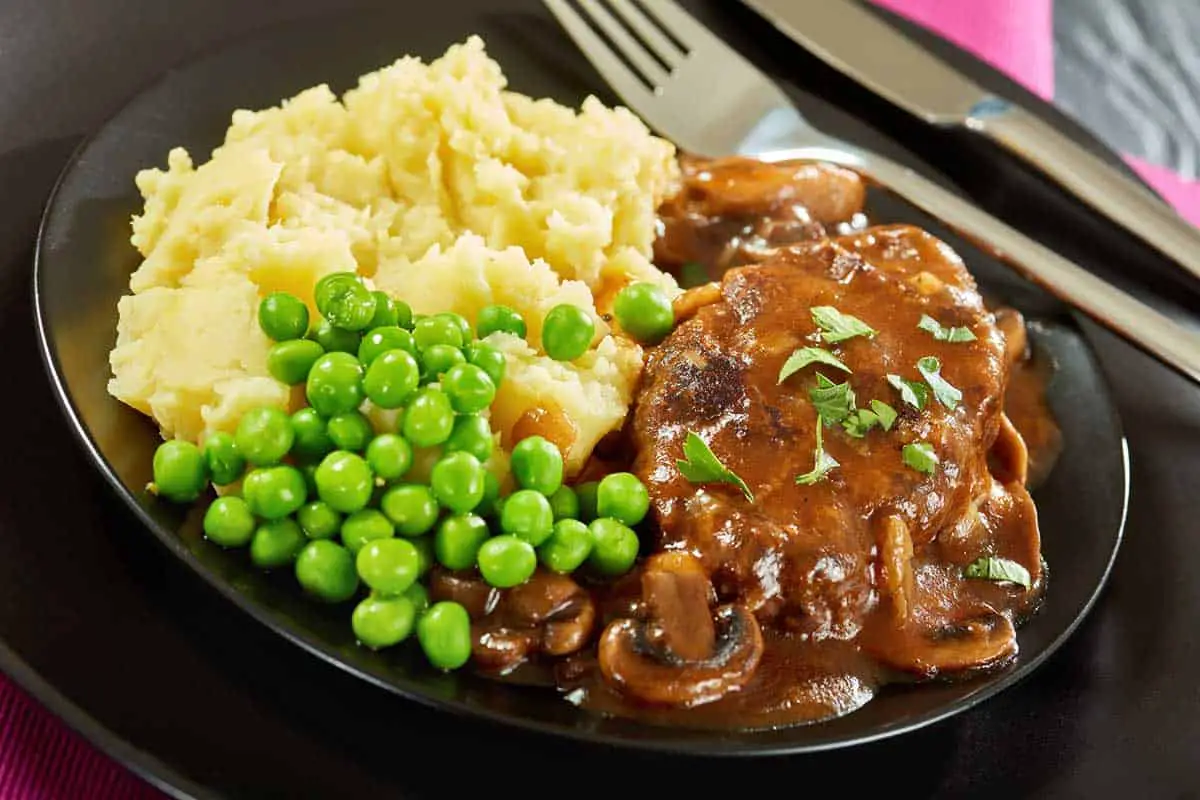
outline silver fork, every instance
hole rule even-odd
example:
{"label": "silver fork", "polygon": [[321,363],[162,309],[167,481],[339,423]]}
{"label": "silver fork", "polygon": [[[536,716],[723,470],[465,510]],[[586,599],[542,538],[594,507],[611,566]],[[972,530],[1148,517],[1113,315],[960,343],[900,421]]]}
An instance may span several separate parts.
{"label": "silver fork", "polygon": [[[810,125],[776,84],[671,0],[576,0],[582,14],[567,0],[542,0],[614,91],[653,128],[685,150],[706,156],[745,155],[771,160],[798,159],[830,162],[855,171],[942,221],[946,226],[994,255],[1019,273],[1085,313],[1196,382],[1200,382],[1200,335],[1129,295],[912,170],[882,156],[823,133]],[[596,31],[602,31],[621,53],[620,57]]]}

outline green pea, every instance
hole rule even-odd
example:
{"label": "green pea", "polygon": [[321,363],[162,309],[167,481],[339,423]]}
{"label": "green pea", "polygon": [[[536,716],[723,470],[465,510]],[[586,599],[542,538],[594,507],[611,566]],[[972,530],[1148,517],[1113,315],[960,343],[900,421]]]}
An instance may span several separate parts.
{"label": "green pea", "polygon": [[399,408],[409,401],[419,386],[420,378],[420,369],[416,360],[410,353],[400,349],[393,349],[380,354],[373,360],[363,380],[363,390],[375,405],[385,409]]}
{"label": "green pea", "polygon": [[459,330],[462,340],[464,346],[473,340],[474,336],[474,331],[471,325],[467,319],[461,315],[455,312],[446,311],[433,315],[438,318],[444,319],[451,323]]}
{"label": "green pea", "polygon": [[590,554],[593,546],[593,537],[589,527],[577,519],[562,519],[555,523],[551,536],[537,548],[539,559],[549,570],[564,574],[568,574],[579,568],[586,560]]}
{"label": "green pea", "polygon": [[297,522],[289,517],[262,523],[254,533],[250,546],[250,555],[252,563],[263,569],[272,569],[292,563],[306,543],[306,537]]}
{"label": "green pea", "polygon": [[183,440],[170,440],[164,442],[157,447],[152,463],[153,483],[151,490],[158,495],[176,503],[190,503],[197,499],[207,485],[208,475],[206,460],[200,449],[193,443]]}
{"label": "green pea", "polygon": [[358,349],[358,358],[363,365],[368,368],[379,355],[391,350],[402,350],[416,356],[415,344],[411,332],[397,326],[386,326],[372,330],[363,337]]}
{"label": "green pea", "polygon": [[483,338],[494,332],[502,331],[524,339],[527,332],[525,321],[519,313],[510,307],[499,305],[492,305],[481,309],[476,320],[476,331],[479,338]]}
{"label": "green pea", "polygon": [[318,460],[336,448],[328,433],[326,422],[316,410],[310,407],[298,409],[291,417],[291,423],[294,434],[293,453],[303,460]]}
{"label": "green pea", "polygon": [[503,503],[500,519],[500,526],[505,533],[514,535],[536,547],[551,535],[553,524],[553,513],[549,503],[545,496],[535,490],[520,490],[508,496]]}
{"label": "green pea", "polygon": [[209,475],[213,484],[223,486],[233,483],[241,477],[245,468],[245,460],[237,448],[235,439],[233,435],[223,431],[214,433],[206,438],[204,445],[204,458]]}
{"label": "green pea", "polygon": [[327,417],[357,409],[364,399],[363,381],[364,369],[355,356],[339,352],[327,352],[315,362],[308,376],[306,386],[306,396],[309,404],[321,415]]}
{"label": "green pea", "polygon": [[[435,563],[435,556],[432,537],[426,536],[419,536],[417,537],[408,539],[414,546],[417,550],[419,560],[418,571],[418,575],[422,576],[426,575]],[[428,605],[428,602],[421,609]],[[420,584],[414,584],[415,587]],[[412,590],[410,586],[410,594]]]}
{"label": "green pea", "polygon": [[598,484],[596,496],[597,516],[613,518],[629,526],[637,525],[644,519],[649,509],[650,502],[647,488],[637,476],[627,472],[607,474]]}
{"label": "green pea", "polygon": [[359,584],[353,556],[346,548],[330,540],[323,539],[308,542],[300,552],[295,561],[295,571],[297,579],[306,592],[326,602],[336,603],[350,599],[356,592]]}
{"label": "green pea", "polygon": [[327,434],[337,449],[355,452],[363,452],[374,435],[374,429],[369,419],[358,410],[332,415],[327,424]]}
{"label": "green pea", "polygon": [[414,315],[411,307],[406,302],[399,300],[393,300],[393,305],[396,315],[396,320],[395,325],[404,329],[411,331],[414,325]]}
{"label": "green pea", "polygon": [[583,355],[588,349],[595,334],[595,326],[591,315],[581,307],[570,304],[560,304],[551,309],[544,319],[542,333],[542,344],[544,352],[552,359],[560,361],[572,361]]}
{"label": "green pea", "polygon": [[243,496],[255,516],[268,520],[276,520],[281,519],[297,511],[307,500],[307,488],[303,474],[297,469],[291,466],[282,465],[253,470],[247,477],[243,487]]}
{"label": "green pea", "polygon": [[415,322],[413,330],[413,336],[419,352],[423,353],[432,346],[440,344],[447,345],[456,348],[461,348],[465,343],[461,328],[457,325],[456,321],[437,315],[422,318]]}
{"label": "green pea", "polygon": [[[430,603],[428,591],[420,581],[413,583],[402,595],[412,602],[418,616],[424,613],[428,608]],[[428,540],[414,540],[415,543],[420,544]]]}
{"label": "green pea", "polygon": [[414,545],[408,539],[380,538],[366,543],[357,553],[356,566],[360,579],[376,593],[386,596],[401,595],[417,580],[420,562],[420,557]]}
{"label": "green pea", "polygon": [[599,574],[611,577],[622,575],[632,567],[638,555],[639,545],[638,537],[632,529],[616,520],[602,517],[595,520],[589,525],[594,545],[587,561]]}
{"label": "green pea", "polygon": [[456,452],[443,456],[433,467],[430,477],[430,484],[434,495],[442,506],[456,513],[466,513],[476,508],[483,497],[484,489],[485,471],[478,459],[468,453]]}
{"label": "green pea", "polygon": [[315,479],[319,498],[335,510],[344,513],[352,513],[366,507],[371,498],[374,485],[374,478],[365,460],[356,454],[344,451],[334,451],[325,457],[316,470]]}
{"label": "green pea", "polygon": [[304,477],[309,497],[316,497],[318,494],[315,475],[320,462],[303,463],[299,468]]}
{"label": "green pea", "polygon": [[364,546],[371,541],[388,539],[394,536],[395,528],[391,521],[379,510],[371,508],[365,508],[348,515],[343,522],[340,531],[341,543],[354,554],[359,553]]}
{"label": "green pea", "polygon": [[452,601],[441,601],[428,608],[417,623],[418,640],[427,658],[432,665],[442,670],[452,670],[464,666],[470,658],[472,642],[469,616],[464,606]]}
{"label": "green pea", "polygon": [[348,272],[339,272],[326,275],[318,281],[314,290],[314,297],[318,310],[324,318],[334,325],[345,330],[360,331],[368,327],[376,312],[376,299],[356,274]]}
{"label": "green pea", "polygon": [[557,446],[540,436],[528,436],[516,444],[511,453],[511,466],[514,477],[521,488],[534,490],[548,496],[554,494],[562,484],[563,476],[563,458]]}
{"label": "green pea", "polygon": [[399,479],[411,468],[414,457],[412,447],[402,436],[392,433],[384,433],[371,440],[366,451],[366,460],[372,471],[378,477],[388,481]]}
{"label": "green pea", "polygon": [[306,504],[299,509],[296,516],[297,520],[306,536],[311,539],[327,539],[332,538],[338,534],[342,523],[342,515],[323,501],[317,500]]}
{"label": "green pea", "polygon": [[290,450],[294,441],[294,435],[289,416],[282,410],[272,407],[261,407],[250,410],[243,415],[236,429],[235,440],[238,450],[249,463],[255,466],[267,466],[278,463]]}
{"label": "green pea", "polygon": [[396,326],[398,320],[398,316],[393,299],[385,292],[376,290],[370,293],[375,300],[375,311],[368,326],[368,331],[383,327]]}
{"label": "green pea", "polygon": [[309,310],[303,301],[293,295],[283,292],[271,293],[261,301],[258,310],[258,320],[261,328],[267,336],[278,342],[303,338],[308,329],[309,323]]}
{"label": "green pea", "polygon": [[639,342],[649,345],[656,345],[672,331],[675,322],[672,302],[662,287],[646,282],[637,282],[624,287],[617,295],[614,301],[613,310],[618,323],[623,331]]}
{"label": "green pea", "polygon": [[597,503],[598,481],[590,481],[574,486],[579,503],[579,510],[578,519],[588,524],[597,518]]}
{"label": "green pea", "polygon": [[484,478],[484,497],[476,508],[476,513],[482,516],[497,516],[500,499],[500,481],[492,471],[486,471]]}
{"label": "green pea", "polygon": [[382,497],[380,506],[384,514],[395,524],[397,532],[405,536],[419,536],[428,532],[436,523],[439,513],[438,505],[431,488],[415,484],[402,484],[389,488]]}
{"label": "green pea", "polygon": [[268,353],[267,363],[268,371],[275,379],[290,386],[305,383],[308,375],[316,361],[325,351],[318,342],[307,339],[293,339],[280,342],[272,346]]}
{"label": "green pea", "polygon": [[422,366],[421,379],[423,383],[430,383],[442,380],[443,374],[457,365],[466,363],[462,349],[449,345],[437,344],[429,347],[422,353],[420,361]]}
{"label": "green pea", "polygon": [[514,587],[523,583],[533,575],[537,565],[537,556],[534,548],[529,542],[511,535],[501,535],[489,539],[480,546],[477,555],[478,568],[485,581],[491,586],[502,589]]}
{"label": "green pea", "polygon": [[361,644],[373,650],[377,650],[393,646],[405,640],[411,633],[415,623],[417,611],[412,601],[406,597],[372,597],[364,598],[356,607],[351,618],[352,628],[357,639]]}
{"label": "green pea", "polygon": [[488,420],[477,414],[458,415],[454,422],[451,434],[445,443],[444,449],[447,453],[456,452],[468,452],[481,462],[486,462],[494,452],[495,440]]}
{"label": "green pea", "polygon": [[566,519],[579,519],[580,505],[578,497],[571,487],[563,485],[558,488],[549,498],[555,521]]}
{"label": "green pea", "polygon": [[449,399],[444,392],[436,388],[427,387],[418,391],[405,410],[401,428],[404,436],[413,446],[420,448],[430,447],[444,443],[452,432],[455,415]]}
{"label": "green pea", "polygon": [[491,379],[494,385],[499,388],[505,376],[507,365],[507,358],[501,351],[490,345],[484,343],[476,342],[466,348],[467,361],[483,370]]}
{"label": "green pea", "polygon": [[461,414],[470,414],[482,411],[491,405],[496,395],[496,386],[486,372],[480,367],[465,363],[460,363],[447,370],[441,379],[441,386],[448,396],[455,411]]}
{"label": "green pea", "polygon": [[475,566],[477,554],[481,545],[489,538],[490,532],[487,523],[480,517],[473,514],[455,514],[442,519],[434,538],[434,552],[439,563],[446,568],[452,570],[466,570]]}
{"label": "green pea", "polygon": [[347,330],[335,326],[327,320],[321,320],[309,336],[318,343],[327,353],[341,352],[353,355],[357,353],[360,346],[361,336],[360,332]]}
{"label": "green pea", "polygon": [[245,546],[250,541],[255,529],[255,519],[247,504],[242,498],[234,496],[224,496],[216,499],[207,509],[203,521],[203,528],[206,538],[220,546],[228,548]]}

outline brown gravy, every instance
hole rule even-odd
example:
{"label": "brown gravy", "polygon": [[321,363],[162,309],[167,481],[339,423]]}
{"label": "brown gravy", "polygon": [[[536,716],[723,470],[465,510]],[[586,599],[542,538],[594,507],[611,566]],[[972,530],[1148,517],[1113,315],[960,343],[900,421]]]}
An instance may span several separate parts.
{"label": "brown gravy", "polygon": [[[871,591],[878,594],[849,635],[816,635],[802,617],[761,624],[760,654],[751,678],[717,698],[694,704],[648,703],[614,685],[598,663],[596,641],[613,621],[647,619],[647,565],[614,584],[566,579],[540,571],[522,590],[522,598],[488,588],[474,575],[435,574],[432,597],[464,601],[475,621],[475,668],[501,680],[557,686],[568,701],[597,712],[663,725],[711,729],[760,729],[815,722],[848,713],[868,702],[885,684],[964,675],[1005,666],[1016,655],[1013,627],[1036,610],[1044,587],[1034,509],[1024,489],[1043,480],[1061,449],[1061,436],[1044,398],[1051,365],[1029,357],[1019,314],[1002,310],[995,316],[1009,365],[999,432],[984,458],[997,489],[971,509],[983,522],[912,536],[909,609],[945,638],[924,639],[892,623],[896,598],[887,596],[883,566],[872,566]],[[836,168],[817,165],[764,165],[740,159],[705,161],[683,157],[684,188],[663,207],[656,255],[659,266],[674,271],[702,266],[716,282],[732,267],[772,260],[779,248],[823,242],[828,232],[860,229],[864,194],[856,176]],[[962,579],[961,570],[981,549],[1030,565],[1035,584],[1029,592],[1007,583]],[[627,437],[609,443],[580,480],[593,480],[609,471],[632,468],[632,441]],[[726,586],[712,576],[712,605],[740,602],[744,588],[736,581]],[[584,622],[589,626],[588,646],[569,651],[561,643],[579,639]],[[661,649],[663,629],[658,631],[633,648]],[[699,306],[711,304],[721,291],[706,287]],[[774,618],[767,604],[756,612],[762,620]],[[655,549],[663,547],[664,531],[654,531]],[[686,538],[668,546],[687,553]],[[712,630],[698,634],[711,647]],[[871,560],[885,561],[871,546]],[[675,626],[698,627],[684,619]],[[1008,653],[1001,659],[980,653]]]}

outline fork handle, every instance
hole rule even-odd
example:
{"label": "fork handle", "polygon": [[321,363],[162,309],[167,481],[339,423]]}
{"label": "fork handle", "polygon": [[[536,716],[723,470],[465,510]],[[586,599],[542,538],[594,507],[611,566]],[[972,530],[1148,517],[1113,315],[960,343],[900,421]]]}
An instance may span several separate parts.
{"label": "fork handle", "polygon": [[991,139],[1035,165],[1078,198],[1175,262],[1196,278],[1200,278],[1200,232],[1145,187],[1086,150],[1070,138],[1025,110],[1009,104],[1001,104],[1001,111],[969,117],[965,123],[968,128]]}
{"label": "fork handle", "polygon": [[938,185],[904,166],[873,155],[867,162],[852,165],[862,175],[937,218],[960,235],[993,254],[1020,274],[1125,338],[1194,381],[1200,384],[1200,334],[1185,327]]}

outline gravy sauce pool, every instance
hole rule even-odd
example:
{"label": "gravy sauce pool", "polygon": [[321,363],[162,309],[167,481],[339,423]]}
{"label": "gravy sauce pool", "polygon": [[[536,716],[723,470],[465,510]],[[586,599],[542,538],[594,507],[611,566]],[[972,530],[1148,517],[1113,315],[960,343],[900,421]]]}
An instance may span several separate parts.
{"label": "gravy sauce pool", "polygon": [[[706,729],[764,729],[813,722],[846,714],[868,702],[883,686],[933,677],[936,670],[921,668],[923,653],[892,626],[884,623],[884,605],[871,612],[857,637],[820,639],[763,625],[761,659],[748,684],[713,701],[688,707],[640,703],[604,679],[597,661],[595,640],[609,621],[635,615],[639,606],[637,572],[611,585],[582,583],[579,593],[540,570],[525,593],[536,600],[518,606],[472,577],[444,575],[432,582],[433,599],[453,599],[464,594],[470,599],[477,640],[494,647],[475,659],[477,668],[498,680],[556,686],[568,701],[600,713],[632,718],[653,724]],[[676,273],[704,271],[716,282],[728,268],[768,259],[776,247],[822,240],[827,234],[862,229],[864,192],[856,176],[837,168],[818,165],[763,165],[739,159],[703,160],[682,157],[684,190],[662,207],[656,257],[659,266]],[[988,457],[999,480],[1006,471],[1004,463],[1028,455],[1027,486],[1036,486],[1049,473],[1061,449],[1061,434],[1046,405],[1045,390],[1053,365],[1028,353],[1020,314],[999,309],[996,324],[1005,333],[1012,363],[1003,407],[1019,438],[1001,433]],[[1034,569],[1035,589],[1027,593],[1003,583],[960,579],[961,555],[954,552],[953,536],[945,543],[925,543],[913,551],[912,565],[917,594],[931,607],[1006,609],[1007,613],[992,620],[996,636],[1011,636],[1013,626],[1035,611],[1042,593],[1045,572]],[[1028,509],[992,519],[990,545],[997,555],[1040,562],[1036,538],[1030,544],[1022,515],[1034,513],[1022,489]],[[554,635],[594,617],[590,645],[562,657],[546,658],[548,620],[562,621]],[[978,664],[968,647],[956,654],[954,636],[947,638],[944,664],[960,657],[966,669],[940,673],[948,678],[1005,666],[1012,659]],[[614,458],[612,446],[582,480],[627,467],[631,454]],[[890,668],[877,655],[886,649],[902,661],[911,648],[912,669]],[[525,633],[508,633],[514,625]]]}

